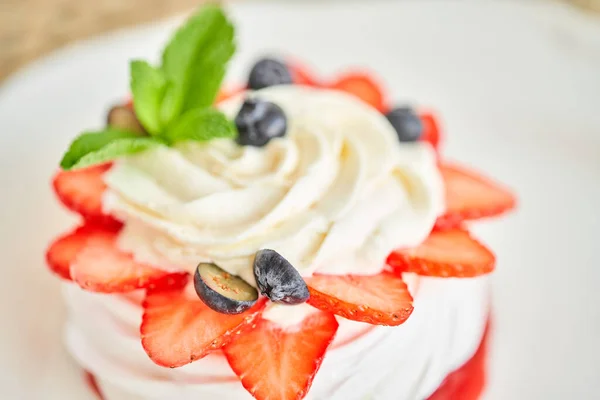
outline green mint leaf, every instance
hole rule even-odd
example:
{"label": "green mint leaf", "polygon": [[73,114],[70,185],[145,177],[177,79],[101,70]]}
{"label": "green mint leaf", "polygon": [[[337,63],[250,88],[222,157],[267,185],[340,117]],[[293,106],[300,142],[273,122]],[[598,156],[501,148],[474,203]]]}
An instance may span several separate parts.
{"label": "green mint leaf", "polygon": [[183,99],[181,88],[177,86],[174,82],[170,81],[167,84],[160,110],[160,119],[163,125],[164,126],[168,126],[178,116],[180,111],[182,107]]}
{"label": "green mint leaf", "polygon": [[225,18],[218,27],[212,30],[212,38],[197,56],[188,84],[189,91],[184,104],[184,110],[211,106],[214,102],[226,72],[226,67],[228,62],[235,52],[235,47],[234,38],[235,34],[233,25]]}
{"label": "green mint leaf", "polygon": [[161,70],[153,67],[145,61],[135,60],[130,63],[130,81],[134,107],[137,116],[140,122],[150,134],[156,134],[160,133],[162,126],[160,115],[161,104],[167,86],[167,82]]}
{"label": "green mint leaf", "polygon": [[165,138],[171,143],[187,140],[200,141],[206,141],[217,138],[232,138],[236,136],[236,130],[232,122],[221,112],[213,108],[191,109],[181,116],[172,126],[168,128],[165,134]]}
{"label": "green mint leaf", "polygon": [[112,128],[109,128],[103,131],[93,132],[87,132],[82,134],[73,141],[61,160],[60,165],[63,169],[67,170],[71,168],[83,157],[88,154],[99,150],[114,140],[128,138],[139,137],[137,133],[128,132]]}
{"label": "green mint leaf", "polygon": [[91,152],[79,159],[72,167],[72,169],[83,168],[93,165],[110,161],[120,157],[141,152],[146,150],[163,144],[160,140],[148,137],[138,137],[117,139],[109,143],[97,151]]}
{"label": "green mint leaf", "polygon": [[164,125],[168,125],[179,115],[188,110],[209,106],[213,103],[225,73],[226,64],[235,51],[234,36],[234,29],[221,8],[215,5],[202,7],[199,12],[194,15],[178,30],[163,52],[162,63],[162,70],[165,76],[172,84],[167,91],[161,109],[161,120]]}

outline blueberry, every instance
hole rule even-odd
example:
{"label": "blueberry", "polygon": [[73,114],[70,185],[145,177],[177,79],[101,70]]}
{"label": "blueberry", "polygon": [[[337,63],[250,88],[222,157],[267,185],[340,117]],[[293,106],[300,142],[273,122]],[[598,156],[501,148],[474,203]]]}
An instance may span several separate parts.
{"label": "blueberry", "polygon": [[134,133],[145,134],[145,130],[144,129],[137,118],[135,112],[130,108],[126,106],[118,105],[120,106],[113,106],[109,111],[107,118],[107,125],[110,127]]}
{"label": "blueberry", "polygon": [[423,132],[423,125],[421,120],[410,107],[399,107],[393,109],[386,114],[386,117],[397,132],[397,135],[400,142],[410,142],[417,141],[421,136]]}
{"label": "blueberry", "polygon": [[241,145],[248,145],[257,147],[261,147],[267,144],[272,138],[285,136],[287,128],[287,119],[283,110],[276,104],[258,99],[246,99],[236,117],[235,122],[238,132],[237,142]]}
{"label": "blueberry", "polygon": [[309,292],[306,283],[295,268],[282,256],[274,250],[265,249],[257,252],[254,261],[254,273],[258,287],[261,293],[266,296],[272,301],[277,303],[294,304],[299,304],[307,301],[309,297]]}
{"label": "blueberry", "polygon": [[251,89],[256,90],[275,85],[289,84],[293,83],[291,73],[285,64],[274,59],[265,58],[257,62],[253,67],[249,75],[248,82],[248,87]]}
{"label": "blueberry", "polygon": [[210,308],[220,313],[227,314],[239,314],[245,311],[254,305],[258,298],[258,293],[256,289],[239,277],[228,273],[212,263],[200,263],[197,268],[194,275],[194,286],[197,294],[202,301]]}

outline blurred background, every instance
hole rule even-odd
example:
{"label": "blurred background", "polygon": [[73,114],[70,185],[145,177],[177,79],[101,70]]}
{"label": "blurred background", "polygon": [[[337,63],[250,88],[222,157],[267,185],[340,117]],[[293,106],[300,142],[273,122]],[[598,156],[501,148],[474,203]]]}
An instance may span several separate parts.
{"label": "blurred background", "polygon": [[[70,42],[115,29],[163,18],[190,10],[204,0],[0,0],[0,81],[28,62]],[[585,12],[600,13],[600,0],[562,0]],[[274,2],[291,1],[305,2],[346,1],[370,1],[368,0],[270,0]],[[236,0],[250,3],[253,0]],[[418,0],[422,1],[437,1],[435,0]]]}

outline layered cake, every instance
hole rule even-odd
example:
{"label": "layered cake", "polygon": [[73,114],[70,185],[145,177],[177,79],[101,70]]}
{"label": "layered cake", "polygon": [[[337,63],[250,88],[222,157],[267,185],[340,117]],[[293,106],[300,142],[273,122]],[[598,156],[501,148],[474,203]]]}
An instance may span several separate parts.
{"label": "layered cake", "polygon": [[52,185],[62,203],[82,216],[81,224],[52,242],[46,255],[50,269],[63,280],[64,297],[69,311],[65,332],[66,346],[99,396],[107,400],[178,399],[344,399],[477,399],[484,384],[485,340],[490,313],[487,275],[495,269],[495,254],[469,233],[469,221],[499,215],[514,207],[515,201],[510,191],[467,168],[446,161],[440,152],[440,131],[434,115],[409,106],[392,104],[370,74],[358,72],[323,79],[287,59],[265,58],[250,66],[247,82],[238,88],[222,90],[227,64],[235,51],[234,27],[221,7],[205,6],[189,18],[166,45],[159,66],[138,59],[131,62],[131,101],[112,107],[105,127],[78,135],[64,155]]}

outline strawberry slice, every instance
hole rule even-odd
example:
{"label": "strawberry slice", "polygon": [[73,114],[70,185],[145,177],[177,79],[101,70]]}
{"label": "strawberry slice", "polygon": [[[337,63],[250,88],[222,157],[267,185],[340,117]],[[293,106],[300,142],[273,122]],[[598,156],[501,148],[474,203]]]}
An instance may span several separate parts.
{"label": "strawberry slice", "polygon": [[453,230],[435,231],[418,247],[409,249],[396,250],[388,257],[387,262],[396,272],[413,272],[423,276],[444,277],[474,277],[493,272],[495,265],[495,256],[491,251],[471,237],[467,231],[460,229],[451,229]]}
{"label": "strawberry slice", "polygon": [[56,193],[60,200],[67,208],[80,214],[87,221],[102,225],[113,227],[117,227],[121,224],[111,216],[103,212],[102,207],[102,196],[107,187],[102,179],[103,174],[110,170],[111,164],[104,164],[84,169],[69,171],[59,171],[55,176],[53,180],[53,186]]}
{"label": "strawberry slice", "polygon": [[229,315],[219,313],[211,309],[202,302],[194,292],[193,287],[190,285],[183,288],[164,290],[151,289],[147,291],[146,297],[143,303],[144,311],[140,329],[141,333],[142,345],[149,357],[158,365],[172,368],[182,366],[204,357],[210,352],[222,348],[247,325],[251,325],[260,314],[265,304],[264,300],[259,302],[251,309],[241,314]]}
{"label": "strawberry slice", "polygon": [[471,220],[499,215],[515,207],[516,200],[509,190],[484,177],[457,166],[444,164],[439,167],[445,183],[446,195],[446,212],[436,221],[436,227],[442,229],[458,226],[463,220]]}
{"label": "strawberry slice", "polygon": [[167,272],[146,264],[135,261],[132,255],[119,250],[116,244],[118,230],[97,225],[87,224],[70,233],[61,237],[52,244],[48,250],[46,256],[50,269],[65,279],[71,279],[85,289],[97,292],[125,292],[148,287],[178,287],[188,279],[188,274],[180,272]]}
{"label": "strawberry slice", "polygon": [[238,86],[240,87],[234,87],[226,89],[222,89],[218,94],[215,100],[215,104],[217,104],[226,100],[246,90],[246,87]]}
{"label": "strawberry slice", "polygon": [[437,151],[440,143],[440,130],[438,125],[437,120],[433,114],[429,113],[422,113],[419,115],[423,125],[423,133],[420,140],[430,143]]}
{"label": "strawberry slice", "polygon": [[240,378],[244,387],[258,400],[298,400],[304,398],[307,393],[338,328],[338,323],[332,314],[320,311],[307,315],[299,324],[289,327],[282,327],[274,322],[260,318],[254,328],[238,336],[223,349],[232,369]]}
{"label": "strawberry slice", "polygon": [[405,283],[400,277],[385,271],[377,275],[366,276],[356,275],[314,275],[306,280],[310,294],[308,303],[316,308],[333,313],[348,319],[378,325],[386,325],[395,326],[404,323],[413,311],[412,298]]}
{"label": "strawberry slice", "polygon": [[162,286],[166,284],[165,279],[170,273],[150,265],[135,261],[132,255],[119,250],[116,242],[118,233],[113,230],[103,229],[97,229],[87,235],[84,246],[75,254],[75,258],[70,261],[71,268],[70,272],[71,278],[83,288],[91,291],[108,293],[115,292],[126,292],[158,284]]}
{"label": "strawberry slice", "polygon": [[69,233],[58,238],[51,244],[46,253],[46,260],[48,265],[52,271],[64,279],[71,280],[70,268],[70,264],[80,250],[85,246],[87,239],[97,229],[92,225],[84,225]]}
{"label": "strawberry slice", "polygon": [[291,73],[294,84],[300,85],[313,86],[320,86],[320,84],[314,73],[309,70],[306,66],[296,61],[288,62],[288,67]]}
{"label": "strawberry slice", "polygon": [[343,91],[354,95],[362,100],[366,103],[381,111],[384,111],[385,107],[384,97],[379,85],[375,81],[373,78],[366,74],[362,73],[351,73],[341,77],[331,84],[329,86],[330,88]]}

